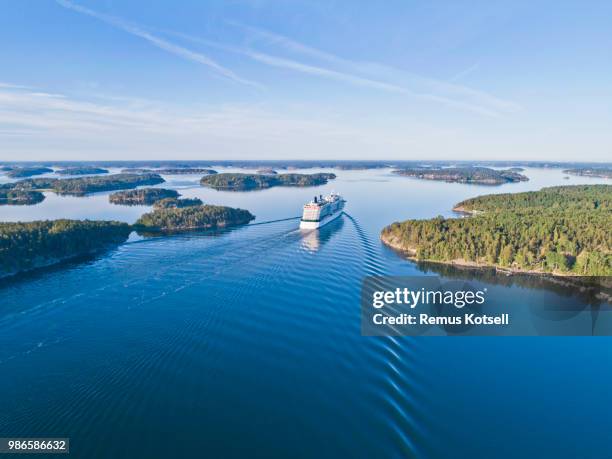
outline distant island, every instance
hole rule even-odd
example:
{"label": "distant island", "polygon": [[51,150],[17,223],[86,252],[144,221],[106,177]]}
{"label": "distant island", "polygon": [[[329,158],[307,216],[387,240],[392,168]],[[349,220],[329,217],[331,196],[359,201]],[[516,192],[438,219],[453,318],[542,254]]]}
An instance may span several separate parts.
{"label": "distant island", "polygon": [[46,173],[52,173],[53,169],[46,167],[20,167],[18,168],[11,168],[8,170],[6,175],[12,178],[22,178],[45,174]]}
{"label": "distant island", "polygon": [[204,168],[174,168],[172,169],[163,169],[154,171],[161,174],[173,175],[192,174],[206,174],[210,175],[213,174],[217,174],[216,170]]}
{"label": "distant island", "polygon": [[180,208],[173,208],[157,209],[152,212],[142,215],[134,225],[135,229],[153,232],[164,232],[187,231],[202,229],[211,229],[222,228],[245,224],[256,218],[249,211],[245,210],[221,206],[207,205],[199,205]]}
{"label": "distant island", "polygon": [[78,196],[94,192],[111,191],[123,189],[130,189],[146,185],[154,185],[165,182],[163,178],[156,174],[115,174],[104,176],[91,176],[65,179],[47,178],[32,178],[8,184],[12,190],[53,191],[59,194],[77,195]]}
{"label": "distant island", "polygon": [[473,267],[490,266],[504,271],[522,273],[551,274],[561,276],[612,276],[612,185],[548,187],[536,192],[509,194],[486,195],[462,201],[455,206],[455,211],[471,214],[471,217],[446,219],[442,217],[426,220],[411,220],[393,223],[381,231],[381,240],[386,244],[406,254],[412,259]]}
{"label": "distant island", "polygon": [[6,189],[0,188],[0,205],[33,205],[41,202],[45,199],[43,193],[37,191],[25,190],[20,190]]}
{"label": "distant island", "polygon": [[26,223],[0,223],[0,278],[9,276],[22,272],[55,264],[78,257],[93,254],[114,245],[124,242],[128,237],[132,227],[125,223],[110,221],[96,221],[56,220],[54,221],[38,221]]}
{"label": "distant island", "polygon": [[169,189],[157,188],[143,188],[141,189],[129,190],[116,192],[109,195],[109,202],[113,204],[122,205],[151,205],[160,200],[167,198],[176,198],[180,195],[177,191]]}
{"label": "distant island", "polygon": [[612,168],[607,168],[601,167],[603,168],[581,168],[567,169],[562,172],[573,175],[590,177],[603,178],[608,178],[608,179],[612,178]]}
{"label": "distant island", "polygon": [[261,169],[257,170],[257,174],[262,175],[276,175],[277,173],[278,172],[273,169],[269,168],[263,168],[265,169]]}
{"label": "distant island", "polygon": [[205,168],[194,168],[184,167],[182,168],[151,169],[143,168],[130,168],[122,170],[122,173],[153,173],[171,175],[203,174],[217,174],[216,170]]}
{"label": "distant island", "polygon": [[110,172],[106,169],[97,167],[91,167],[85,166],[83,167],[74,167],[58,170],[56,173],[60,175],[72,175],[70,176],[83,175],[106,174]]}
{"label": "distant island", "polygon": [[158,209],[181,208],[185,207],[198,206],[204,203],[198,198],[171,198],[166,198],[156,201],[153,205],[154,209]]}
{"label": "distant island", "polygon": [[200,199],[184,199],[166,198],[167,201],[178,201],[177,207],[158,207],[152,212],[142,215],[134,225],[115,221],[62,220],[51,220],[22,223],[0,223],[0,278],[60,263],[83,256],[92,255],[125,241],[133,230],[145,233],[162,233],[225,228],[248,223],[256,217],[246,210],[212,205],[201,205]]}
{"label": "distant island", "polygon": [[201,185],[213,188],[219,190],[240,191],[271,188],[277,186],[289,186],[302,187],[322,185],[328,182],[328,180],[335,179],[336,175],[332,173],[302,174],[281,174],[273,175],[253,174],[231,173],[221,173],[221,174],[206,176],[201,179]]}
{"label": "distant island", "polygon": [[479,184],[490,185],[498,185],[511,182],[529,181],[526,176],[510,170],[498,170],[482,167],[466,167],[432,168],[421,167],[417,168],[407,168],[394,170],[393,172],[399,175],[412,177],[429,180],[436,180],[450,182]]}

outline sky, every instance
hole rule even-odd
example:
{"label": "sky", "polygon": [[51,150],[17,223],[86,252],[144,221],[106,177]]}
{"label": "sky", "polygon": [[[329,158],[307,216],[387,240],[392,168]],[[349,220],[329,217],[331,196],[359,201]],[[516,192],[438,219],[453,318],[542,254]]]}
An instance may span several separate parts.
{"label": "sky", "polygon": [[199,0],[13,0],[0,4],[0,161],[188,159],[383,159],[612,161],[612,1],[437,1]]}

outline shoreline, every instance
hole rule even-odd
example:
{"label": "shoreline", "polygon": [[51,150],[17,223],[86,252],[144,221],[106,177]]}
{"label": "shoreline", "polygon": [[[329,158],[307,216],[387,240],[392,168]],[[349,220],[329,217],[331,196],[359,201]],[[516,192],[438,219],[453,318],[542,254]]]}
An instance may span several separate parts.
{"label": "shoreline", "polygon": [[563,279],[579,279],[592,276],[582,276],[575,274],[570,274],[554,272],[550,272],[537,270],[524,270],[513,268],[502,267],[492,264],[482,263],[457,259],[445,261],[441,260],[423,259],[416,258],[416,249],[404,246],[394,238],[392,239],[387,238],[381,233],[380,238],[381,242],[392,249],[399,252],[411,261],[416,262],[423,262],[440,264],[462,268],[477,269],[493,269],[497,272],[508,275],[527,275]]}

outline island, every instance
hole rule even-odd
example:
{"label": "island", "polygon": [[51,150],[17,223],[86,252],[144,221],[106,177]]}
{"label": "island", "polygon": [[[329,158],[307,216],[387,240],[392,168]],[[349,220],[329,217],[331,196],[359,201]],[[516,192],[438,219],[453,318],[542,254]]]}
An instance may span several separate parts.
{"label": "island", "polygon": [[262,175],[277,175],[277,171],[273,170],[275,169],[268,168],[264,168],[256,171],[257,174]]}
{"label": "island", "polygon": [[326,184],[328,180],[335,179],[336,175],[332,173],[300,174],[280,174],[274,175],[231,173],[222,173],[203,177],[200,181],[201,185],[213,188],[218,190],[237,191],[242,191],[271,188],[277,186],[283,186],[304,187],[321,185]]}
{"label": "island", "polygon": [[573,175],[590,177],[601,178],[612,178],[612,168],[609,167],[593,168],[584,167],[584,168],[567,169],[562,172]]}
{"label": "island", "polygon": [[103,221],[56,220],[52,221],[37,221],[25,223],[0,223],[0,278],[43,267],[49,266],[82,256],[91,255],[125,241],[132,230],[129,224],[113,221]]}
{"label": "island", "polygon": [[510,170],[499,170],[483,167],[450,167],[446,168],[436,167],[419,167],[411,168],[399,169],[392,171],[399,175],[429,180],[433,180],[462,183],[490,185],[497,185],[514,182],[527,181],[528,177]]}
{"label": "island", "polygon": [[201,205],[179,208],[171,208],[157,209],[152,212],[142,215],[137,221],[134,226],[138,231],[153,232],[172,232],[223,228],[240,225],[248,223],[255,218],[250,212],[246,210],[228,207],[211,205]]}
{"label": "island", "polygon": [[180,198],[182,199],[174,198],[166,198],[155,202],[153,205],[154,209],[182,208],[185,207],[198,206],[204,204],[199,198]]}
{"label": "island", "polygon": [[85,175],[106,174],[110,172],[106,169],[97,167],[91,167],[86,166],[82,167],[74,167],[58,170],[56,173],[60,175],[67,175],[74,176],[81,175]]}
{"label": "island", "polygon": [[392,223],[381,231],[381,240],[387,245],[402,252],[411,259],[472,267],[491,267],[510,273],[551,274],[557,276],[612,276],[612,185],[578,185],[545,188],[539,191],[513,194],[486,195],[462,201],[453,210],[471,215],[464,218],[447,218],[439,217],[427,220],[410,220]]}
{"label": "island", "polygon": [[53,169],[46,167],[20,167],[18,168],[13,168],[8,171],[6,175],[12,178],[22,178],[49,173],[53,173]]}
{"label": "island", "polygon": [[33,205],[41,202],[45,199],[44,194],[38,191],[24,190],[20,190],[6,189],[0,188],[0,205]]}
{"label": "island", "polygon": [[121,173],[126,174],[149,173],[153,173],[156,172],[152,169],[148,168],[125,168],[121,170]]}
{"label": "island", "polygon": [[172,175],[176,175],[197,174],[204,174],[208,175],[217,174],[216,170],[204,168],[173,168],[169,169],[162,169],[154,171],[161,174]]}
{"label": "island", "polygon": [[129,190],[116,192],[110,195],[109,196],[109,202],[118,205],[126,205],[130,206],[139,205],[151,205],[160,200],[167,198],[176,198],[180,195],[177,191],[169,189],[157,188],[141,188],[143,189]]}
{"label": "island", "polygon": [[212,169],[206,168],[180,167],[174,168],[153,169],[143,168],[131,168],[123,169],[121,173],[155,173],[169,175],[178,175],[199,174],[203,174],[208,175],[213,174],[217,174],[217,171]]}
{"label": "island", "polygon": [[140,186],[162,184],[165,180],[157,174],[114,174],[105,176],[91,176],[65,179],[45,178],[35,178],[23,180],[10,184],[12,189],[19,190],[53,191],[59,194],[73,195],[80,196],[90,193],[126,189],[132,189]]}

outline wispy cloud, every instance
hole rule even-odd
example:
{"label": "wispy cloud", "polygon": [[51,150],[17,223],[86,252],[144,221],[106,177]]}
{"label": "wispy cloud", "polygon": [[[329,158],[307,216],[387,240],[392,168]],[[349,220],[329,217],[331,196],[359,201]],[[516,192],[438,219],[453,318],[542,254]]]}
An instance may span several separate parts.
{"label": "wispy cloud", "polygon": [[384,139],[384,155],[404,157],[407,150],[414,150],[423,137],[438,139],[453,137],[455,133],[416,122],[408,128],[401,120],[386,119],[383,125],[346,119],[341,114],[320,109],[312,105],[216,105],[192,107],[174,106],[155,101],[98,95],[94,98],[75,97],[71,95],[4,87],[0,89],[0,152],[8,153],[0,159],[13,160],[24,155],[31,159],[69,159],[102,158],[106,159],[183,157],[188,158],[219,158],[223,157],[244,158],[312,157],[343,157],[349,145],[351,153],[366,157],[381,153],[380,139]]}
{"label": "wispy cloud", "polygon": [[[189,41],[243,55],[253,60],[272,67],[283,68],[310,75],[343,82],[353,85],[400,94],[419,99],[426,100],[486,116],[495,117],[500,115],[499,111],[484,105],[480,105],[457,99],[447,97],[442,94],[436,94],[415,91],[404,85],[366,77],[353,72],[342,71],[291,59],[276,56],[246,48],[227,45],[177,32],[167,31],[166,32]],[[337,62],[345,62],[338,57]]]}
{"label": "wispy cloud", "polygon": [[240,77],[231,70],[221,65],[209,57],[200,53],[196,52],[173,43],[154,35],[140,27],[121,18],[101,13],[65,0],[55,0],[60,6],[97,19],[147,41],[157,47],[163,50],[188,60],[207,66],[220,75],[233,81],[258,88],[262,87],[257,83]]}
{"label": "wispy cloud", "polygon": [[[259,28],[234,22],[227,22],[231,25],[240,28],[251,36],[270,45],[274,45],[301,56],[326,62],[340,68],[345,69],[341,73],[352,75],[356,78],[372,81],[379,81],[379,89],[385,89],[390,87],[401,88],[402,92],[424,98],[444,104],[476,112],[485,115],[501,115],[517,111],[521,108],[517,103],[494,96],[484,91],[457,84],[456,81],[467,74],[476,70],[478,65],[472,66],[466,71],[448,81],[439,80],[414,74],[386,65],[374,62],[352,61],[304,44],[285,36]],[[293,66],[295,70],[299,70],[300,66]],[[274,65],[272,60],[268,60],[270,65]],[[301,69],[308,73],[308,68]]]}

